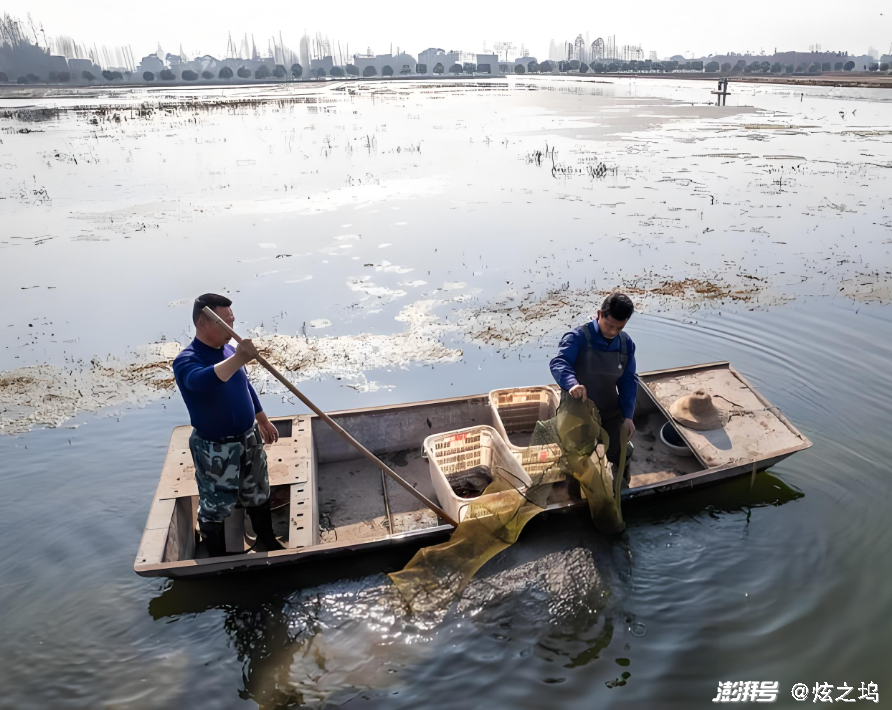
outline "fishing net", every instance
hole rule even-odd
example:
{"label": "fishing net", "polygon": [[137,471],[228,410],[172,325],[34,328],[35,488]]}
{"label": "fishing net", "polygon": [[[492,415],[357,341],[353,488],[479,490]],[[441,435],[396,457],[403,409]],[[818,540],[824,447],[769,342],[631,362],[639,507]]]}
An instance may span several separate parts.
{"label": "fishing net", "polygon": [[[527,523],[545,508],[554,484],[571,477],[579,482],[580,489],[588,504],[595,526],[605,533],[620,533],[624,528],[620,504],[622,475],[615,476],[605,454],[609,446],[609,436],[601,424],[599,413],[591,402],[571,398],[564,392],[554,418],[536,423],[530,444],[520,455],[521,463],[532,481],[528,487],[518,486],[516,477],[496,460],[492,462],[491,481],[479,496],[470,503],[461,522],[447,542],[420,550],[401,571],[389,575],[407,604],[415,611],[429,611],[442,607],[459,597],[475,573],[490,559],[514,543]],[[623,429],[619,472],[624,470],[627,435]]]}

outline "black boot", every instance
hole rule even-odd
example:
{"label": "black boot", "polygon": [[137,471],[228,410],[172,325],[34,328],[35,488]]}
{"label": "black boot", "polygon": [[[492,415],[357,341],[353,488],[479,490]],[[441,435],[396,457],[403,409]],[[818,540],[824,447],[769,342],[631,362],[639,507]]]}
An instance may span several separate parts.
{"label": "black boot", "polygon": [[271,512],[269,500],[262,505],[254,507],[250,507],[246,509],[250,518],[257,539],[267,551],[287,549],[279,543],[272,529]]}
{"label": "black boot", "polygon": [[199,520],[199,528],[205,540],[210,557],[221,557],[227,555],[226,550],[224,528],[224,522],[208,522]]}

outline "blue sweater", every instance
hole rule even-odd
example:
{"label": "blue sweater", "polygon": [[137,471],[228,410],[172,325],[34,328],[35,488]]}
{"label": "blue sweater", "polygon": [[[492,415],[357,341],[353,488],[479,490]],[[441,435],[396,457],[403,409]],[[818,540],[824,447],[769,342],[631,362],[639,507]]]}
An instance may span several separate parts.
{"label": "blue sweater", "polygon": [[[585,335],[581,327],[562,336],[557,356],[550,362],[550,370],[555,380],[561,388],[568,391],[578,383],[574,367],[580,348],[586,347]],[[634,414],[638,387],[636,375],[635,344],[628,338],[628,363],[617,383],[620,407],[624,418],[632,418]],[[596,318],[584,327],[591,327],[593,347],[597,350],[607,352],[620,350],[620,339],[616,336],[608,345],[607,340],[601,335]]]}
{"label": "blue sweater", "polygon": [[214,365],[233,355],[236,349],[228,344],[219,349],[210,347],[196,338],[180,352],[173,362],[174,376],[190,415],[192,425],[203,439],[217,440],[244,433],[254,425],[256,413],[263,411],[257,395],[249,381],[244,367],[236,371],[228,381],[222,382],[213,369]]}

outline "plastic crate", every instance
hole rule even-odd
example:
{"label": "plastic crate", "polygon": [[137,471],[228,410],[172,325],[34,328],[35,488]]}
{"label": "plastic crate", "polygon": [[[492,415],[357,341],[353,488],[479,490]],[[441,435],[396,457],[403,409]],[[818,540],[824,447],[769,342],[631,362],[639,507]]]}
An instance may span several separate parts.
{"label": "plastic crate", "polygon": [[[425,439],[423,446],[429,460],[432,484],[442,508],[459,522],[464,518],[471,503],[484,500],[495,505],[502,496],[508,501],[514,499],[511,491],[501,492],[484,496],[474,492],[483,490],[493,478],[499,478],[508,482],[515,488],[522,490],[531,485],[532,481],[499,433],[490,426],[477,426],[469,428],[430,436]],[[468,491],[468,495],[459,495],[455,489],[461,489],[464,485]]]}
{"label": "plastic crate", "polygon": [[558,393],[550,386],[535,386],[517,388],[497,389],[490,392],[489,397],[493,426],[508,444],[510,441],[509,435],[516,432],[533,431],[537,421],[545,421],[555,416],[559,403]]}

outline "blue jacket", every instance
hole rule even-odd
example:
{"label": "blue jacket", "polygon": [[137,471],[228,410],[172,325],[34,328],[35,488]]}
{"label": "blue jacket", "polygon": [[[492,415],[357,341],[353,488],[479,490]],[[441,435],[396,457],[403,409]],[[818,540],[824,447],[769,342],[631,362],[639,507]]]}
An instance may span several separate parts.
{"label": "blue jacket", "polygon": [[257,395],[247,378],[245,367],[240,368],[227,382],[221,381],[214,370],[214,365],[233,355],[236,349],[228,344],[219,349],[210,347],[196,338],[178,354],[173,364],[175,378],[190,415],[192,425],[202,438],[216,440],[245,433],[254,425],[256,413],[263,411]]}
{"label": "blue jacket", "polygon": [[[561,340],[557,356],[550,361],[550,370],[555,380],[561,388],[568,391],[578,383],[574,367],[580,348],[585,347],[586,343],[583,327],[591,327],[592,343],[596,350],[608,352],[620,350],[620,340],[617,336],[609,345],[600,332],[597,320],[595,319],[589,323],[565,334]],[[625,418],[632,418],[634,414],[638,387],[636,375],[635,344],[628,338],[628,361],[626,367],[617,384],[621,412]]]}

